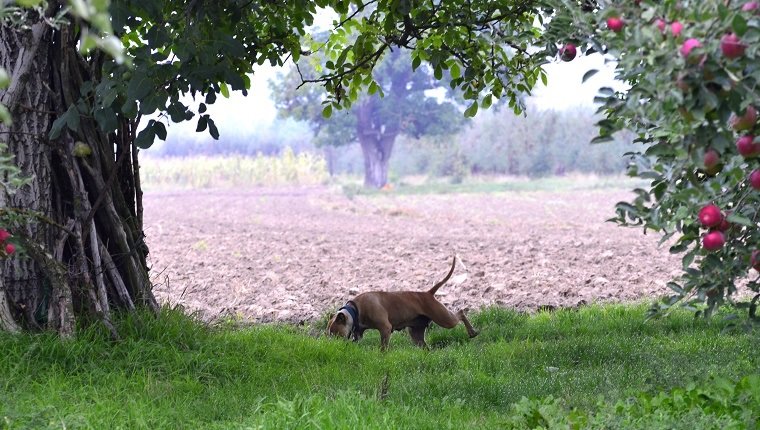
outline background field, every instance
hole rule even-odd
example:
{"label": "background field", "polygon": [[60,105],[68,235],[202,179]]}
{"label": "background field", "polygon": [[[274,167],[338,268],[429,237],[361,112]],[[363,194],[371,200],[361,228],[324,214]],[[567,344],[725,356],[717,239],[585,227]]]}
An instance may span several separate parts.
{"label": "background field", "polygon": [[326,185],[230,188],[148,192],[145,197],[145,224],[158,297],[163,301],[202,311],[206,318],[231,315],[254,321],[281,321],[298,322],[317,319],[356,294],[375,289],[391,290],[426,289],[444,275],[455,252],[462,259],[450,284],[441,290],[440,299],[449,306],[476,309],[491,305],[530,311],[542,306],[571,307],[594,302],[649,300],[666,291],[665,283],[680,272],[680,261],[657,246],[657,237],[607,223],[616,201],[627,198],[632,182],[621,177],[567,176],[528,181],[514,178],[472,178],[454,186],[446,180],[407,178],[388,191],[365,192],[349,178],[332,179]]}

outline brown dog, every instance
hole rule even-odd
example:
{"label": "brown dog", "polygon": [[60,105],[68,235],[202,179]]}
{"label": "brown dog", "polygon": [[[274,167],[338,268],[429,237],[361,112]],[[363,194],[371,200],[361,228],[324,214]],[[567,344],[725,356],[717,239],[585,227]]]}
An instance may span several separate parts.
{"label": "brown dog", "polygon": [[455,256],[450,270],[444,279],[425,292],[412,291],[392,292],[383,292],[377,291],[362,293],[346,303],[328,322],[328,334],[358,341],[366,329],[376,329],[380,331],[381,339],[381,349],[386,350],[392,331],[407,328],[415,344],[421,347],[427,347],[425,340],[425,332],[431,321],[445,328],[454,328],[461,320],[471,338],[478,335],[461,309],[455,314],[451,312],[433,296],[437,290],[448,281],[454,271],[456,260]]}

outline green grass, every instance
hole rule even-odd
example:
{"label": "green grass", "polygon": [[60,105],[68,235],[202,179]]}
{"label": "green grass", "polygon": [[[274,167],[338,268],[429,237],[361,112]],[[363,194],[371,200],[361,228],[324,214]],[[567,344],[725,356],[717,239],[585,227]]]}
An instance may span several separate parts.
{"label": "green grass", "polygon": [[[0,335],[0,428],[432,428],[519,428],[570,422],[613,428],[638,428],[676,427],[687,422],[687,428],[720,428],[752,419],[752,410],[760,410],[760,392],[740,377],[760,372],[758,331],[728,330],[722,319],[696,320],[687,312],[678,312],[666,319],[644,322],[645,306],[597,306],[530,316],[493,308],[471,316],[482,335],[469,340],[461,326],[454,330],[433,329],[429,334],[430,352],[413,347],[405,334],[394,333],[389,352],[380,353],[377,332],[369,332],[361,342],[353,343],[311,335],[321,331],[321,327],[259,326],[237,329],[229,325],[207,327],[174,310],[165,310],[159,320],[143,315],[120,319],[118,326],[124,340],[113,343],[98,329],[83,330],[75,340],[61,341],[50,335]],[[718,394],[704,395],[703,386]],[[735,390],[726,394],[726,383]],[[711,377],[727,377],[732,383]]]}
{"label": "green grass", "polygon": [[629,190],[642,185],[641,180],[620,176],[572,175],[568,176],[556,176],[530,179],[526,178],[477,176],[468,178],[460,183],[452,183],[450,178],[427,178],[423,180],[416,178],[403,178],[397,182],[393,183],[391,189],[381,190],[365,189],[357,179],[352,180],[348,177],[338,180],[341,184],[343,192],[350,197],[356,195],[412,195],[494,193],[507,192],[570,191],[588,191],[606,189],[622,189]]}

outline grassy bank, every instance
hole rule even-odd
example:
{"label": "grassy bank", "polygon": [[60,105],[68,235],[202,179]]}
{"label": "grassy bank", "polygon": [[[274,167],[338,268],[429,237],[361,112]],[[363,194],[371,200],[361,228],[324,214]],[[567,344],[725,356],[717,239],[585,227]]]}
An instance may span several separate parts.
{"label": "grassy bank", "polygon": [[393,334],[389,353],[378,352],[378,336],[372,332],[357,344],[310,335],[315,329],[286,326],[259,326],[250,328],[206,327],[175,311],[166,311],[158,321],[146,316],[125,318],[117,323],[124,339],[113,344],[96,330],[83,331],[77,339],[62,342],[48,335],[0,336],[0,428],[411,428],[528,427],[572,422],[588,426],[655,428],[687,424],[687,428],[717,428],[749,422],[760,406],[760,383],[740,377],[760,372],[758,332],[726,329],[719,317],[710,321],[696,320],[684,311],[664,320],[644,322],[644,307],[597,306],[528,316],[503,310],[488,310],[472,316],[482,335],[469,341],[461,327],[453,331],[436,329],[429,333],[430,352],[413,347],[405,334]]}

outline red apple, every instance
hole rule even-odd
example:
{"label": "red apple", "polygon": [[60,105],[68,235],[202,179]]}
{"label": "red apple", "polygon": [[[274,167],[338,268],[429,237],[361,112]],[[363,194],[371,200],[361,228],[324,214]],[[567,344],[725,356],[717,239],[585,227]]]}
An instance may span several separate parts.
{"label": "red apple", "polygon": [[758,271],[760,271],[760,250],[754,250],[751,254],[750,263],[751,267]]}
{"label": "red apple", "polygon": [[760,151],[760,145],[754,144],[754,136],[750,135],[746,135],[739,138],[736,142],[737,151],[745,158],[756,156]]}
{"label": "red apple", "polygon": [[717,151],[713,149],[709,149],[709,150],[705,152],[703,160],[705,168],[711,168],[718,165],[720,161],[720,156]]}
{"label": "red apple", "polygon": [[749,176],[749,182],[752,188],[756,190],[760,190],[760,169],[754,169]]}
{"label": "red apple", "polygon": [[734,33],[726,33],[721,39],[721,50],[723,54],[726,58],[733,59],[743,56],[747,45],[744,45],[739,37]]}
{"label": "red apple", "polygon": [[622,30],[625,25],[624,21],[621,18],[617,17],[609,17],[606,22],[609,29],[615,32],[618,32],[623,31]]}
{"label": "red apple", "polygon": [[15,251],[15,246],[12,244],[7,244],[5,247],[5,253],[8,255],[10,255],[14,253]]}
{"label": "red apple", "polygon": [[659,18],[655,20],[655,24],[661,33],[663,33],[665,32],[666,24],[665,20],[661,19],[663,18]]}
{"label": "red apple", "polygon": [[715,229],[716,230],[723,232],[725,232],[731,229],[732,225],[725,217],[721,222]]}
{"label": "red apple", "polygon": [[699,220],[703,227],[709,228],[718,226],[723,219],[723,215],[719,207],[713,204],[705,206],[699,211],[698,216]]}
{"label": "red apple", "polygon": [[576,46],[572,43],[568,43],[560,49],[560,58],[564,61],[568,62],[573,60],[576,56],[577,52]]}
{"label": "red apple", "polygon": [[757,10],[760,5],[757,1],[749,1],[742,6],[742,11],[748,12]]}
{"label": "red apple", "polygon": [[11,235],[9,232],[4,229],[0,229],[0,242],[5,242]]}
{"label": "red apple", "polygon": [[683,29],[683,24],[677,21],[675,21],[671,23],[670,30],[674,37],[679,37]]}
{"label": "red apple", "polygon": [[724,245],[725,241],[725,237],[723,233],[719,231],[715,230],[707,233],[703,238],[703,247],[708,250],[712,251],[720,249]]}
{"label": "red apple", "polygon": [[685,57],[688,57],[694,48],[701,47],[702,45],[700,41],[694,38],[690,38],[685,41],[680,49],[680,53]]}
{"label": "red apple", "polygon": [[757,120],[758,116],[757,110],[751,105],[746,108],[746,109],[744,114],[740,117],[732,113],[729,120],[729,124],[734,130],[739,131],[748,130],[753,128]]}

